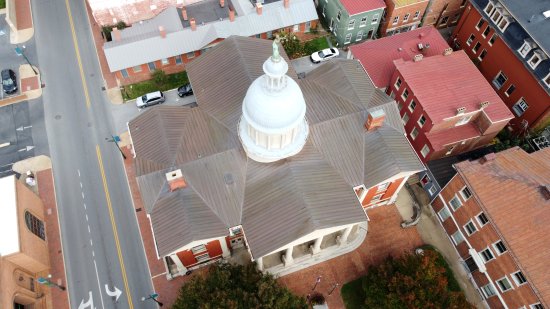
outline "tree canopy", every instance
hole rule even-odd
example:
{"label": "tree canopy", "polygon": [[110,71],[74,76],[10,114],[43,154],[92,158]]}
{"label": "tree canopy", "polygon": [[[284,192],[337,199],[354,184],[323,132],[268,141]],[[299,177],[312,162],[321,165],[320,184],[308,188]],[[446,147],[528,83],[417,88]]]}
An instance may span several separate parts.
{"label": "tree canopy", "polygon": [[458,286],[453,290],[448,287],[447,271],[441,262],[442,257],[435,250],[424,250],[424,255],[418,255],[407,253],[397,259],[390,257],[383,263],[377,266],[371,266],[367,274],[363,279],[362,285],[365,296],[365,308],[391,309],[396,308],[433,308],[466,309],[474,307],[468,303]]}
{"label": "tree canopy", "polygon": [[232,309],[271,308],[276,309],[299,308],[307,308],[305,298],[294,295],[286,288],[282,286],[269,274],[264,274],[257,270],[253,263],[246,266],[218,263],[214,263],[209,269],[205,276],[197,276],[182,286],[177,299],[172,308],[177,309],[184,309],[193,308],[204,309],[225,308]]}

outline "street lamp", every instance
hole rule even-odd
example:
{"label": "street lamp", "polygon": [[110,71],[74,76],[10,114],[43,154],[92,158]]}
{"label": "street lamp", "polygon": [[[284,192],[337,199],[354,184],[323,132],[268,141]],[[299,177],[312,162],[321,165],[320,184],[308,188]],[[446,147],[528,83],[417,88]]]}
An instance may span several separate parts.
{"label": "street lamp", "polygon": [[125,161],[126,157],[125,154],[123,152],[120,147],[118,143],[121,140],[119,136],[115,136],[111,135],[112,138],[111,139],[107,138],[104,139],[109,142],[114,142],[121,154]]}
{"label": "street lamp", "polygon": [[15,51],[18,56],[23,56],[26,61],[29,65],[35,74],[36,75],[38,75],[37,71],[34,68],[27,57],[24,53],[23,49],[18,46],[16,48],[15,46]]}
{"label": "street lamp", "polygon": [[163,303],[159,302],[156,298],[160,295],[157,293],[153,293],[151,294],[147,297],[142,297],[141,300],[142,302],[148,300],[148,299],[152,299],[154,301],[161,307],[163,306]]}
{"label": "street lamp", "polygon": [[328,295],[330,296],[333,292],[339,285],[339,283],[335,283],[332,288],[329,292]]}
{"label": "street lamp", "polygon": [[316,289],[316,287],[320,282],[321,280],[321,276],[317,277],[315,284],[312,289],[312,291]]}
{"label": "street lamp", "polygon": [[63,291],[67,290],[66,289],[64,286],[56,284],[50,280],[52,276],[50,273],[47,277],[48,278],[39,277],[37,280],[38,283],[41,284],[48,286],[54,286],[58,288]]}

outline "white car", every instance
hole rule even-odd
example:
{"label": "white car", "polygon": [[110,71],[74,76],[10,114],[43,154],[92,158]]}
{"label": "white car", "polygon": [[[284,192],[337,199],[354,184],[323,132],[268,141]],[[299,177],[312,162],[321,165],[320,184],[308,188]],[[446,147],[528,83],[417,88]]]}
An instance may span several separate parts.
{"label": "white car", "polygon": [[337,48],[329,48],[313,53],[310,57],[312,62],[315,63],[323,62],[336,57],[340,54]]}
{"label": "white car", "polygon": [[164,103],[165,99],[164,93],[160,91],[156,91],[156,92],[149,93],[137,98],[136,100],[136,104],[138,108],[143,108],[154,105]]}

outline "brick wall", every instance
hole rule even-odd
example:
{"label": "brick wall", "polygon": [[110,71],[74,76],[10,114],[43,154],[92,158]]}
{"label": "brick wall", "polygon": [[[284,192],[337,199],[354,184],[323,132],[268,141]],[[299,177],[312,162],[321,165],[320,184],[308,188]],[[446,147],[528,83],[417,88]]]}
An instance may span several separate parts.
{"label": "brick wall", "polygon": [[433,0],[426,13],[423,20],[424,20],[423,25],[433,25],[438,28],[444,28],[448,27],[455,26],[458,22],[462,13],[468,2],[467,0]]}
{"label": "brick wall", "polygon": [[[387,7],[385,19],[382,21],[380,29],[380,35],[385,37],[388,32],[403,28],[412,27],[416,28],[420,22],[428,4],[428,0],[420,1],[416,2],[416,3],[398,7],[396,7],[393,0],[386,0]],[[398,21],[395,25],[393,22],[396,17],[399,17]],[[406,21],[405,18],[408,13],[409,15]],[[415,18],[416,11],[419,15]]]}
{"label": "brick wall", "polygon": [[[483,212],[490,221],[482,227],[476,217],[483,211],[476,199],[472,196],[466,201],[459,191],[465,187],[465,183],[458,173],[447,185],[441,192],[439,196],[432,202],[431,206],[436,213],[440,212],[444,206],[444,200],[447,205],[447,209],[452,213],[452,217],[447,218],[442,224],[445,230],[449,236],[460,230],[466,240],[455,246],[462,260],[467,260],[470,256],[467,250],[471,247],[479,253],[489,247],[494,257],[495,258],[485,263],[487,273],[495,286],[495,289],[498,289],[496,281],[506,276],[511,284],[513,288],[505,292],[499,291],[509,308],[519,308],[524,305],[528,307],[538,301],[529,284],[529,283],[518,286],[512,277],[512,274],[520,270],[513,258],[510,251],[510,247],[506,241],[500,237],[495,228],[490,213]],[[471,273],[478,287],[482,287],[488,283],[487,277],[478,270]],[[502,239],[509,250],[500,255],[492,245]],[[503,308],[497,296],[492,296],[486,300],[492,308]],[[448,202],[455,196],[461,201],[462,206],[453,211]],[[477,230],[469,236],[464,227],[471,219]],[[522,273],[528,278],[527,272]],[[441,218],[438,213],[438,218],[441,223]]]}

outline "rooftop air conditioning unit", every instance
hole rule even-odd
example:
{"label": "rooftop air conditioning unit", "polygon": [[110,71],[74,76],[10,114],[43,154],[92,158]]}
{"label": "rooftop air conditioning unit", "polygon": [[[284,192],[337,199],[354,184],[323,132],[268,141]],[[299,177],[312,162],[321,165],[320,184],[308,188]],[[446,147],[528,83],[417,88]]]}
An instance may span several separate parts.
{"label": "rooftop air conditioning unit", "polygon": [[417,47],[418,45],[418,50],[421,50],[419,51],[423,50],[424,46],[422,43],[418,43]]}
{"label": "rooftop air conditioning unit", "polygon": [[421,61],[423,59],[423,55],[422,54],[418,54],[414,56],[413,61],[416,62]]}

